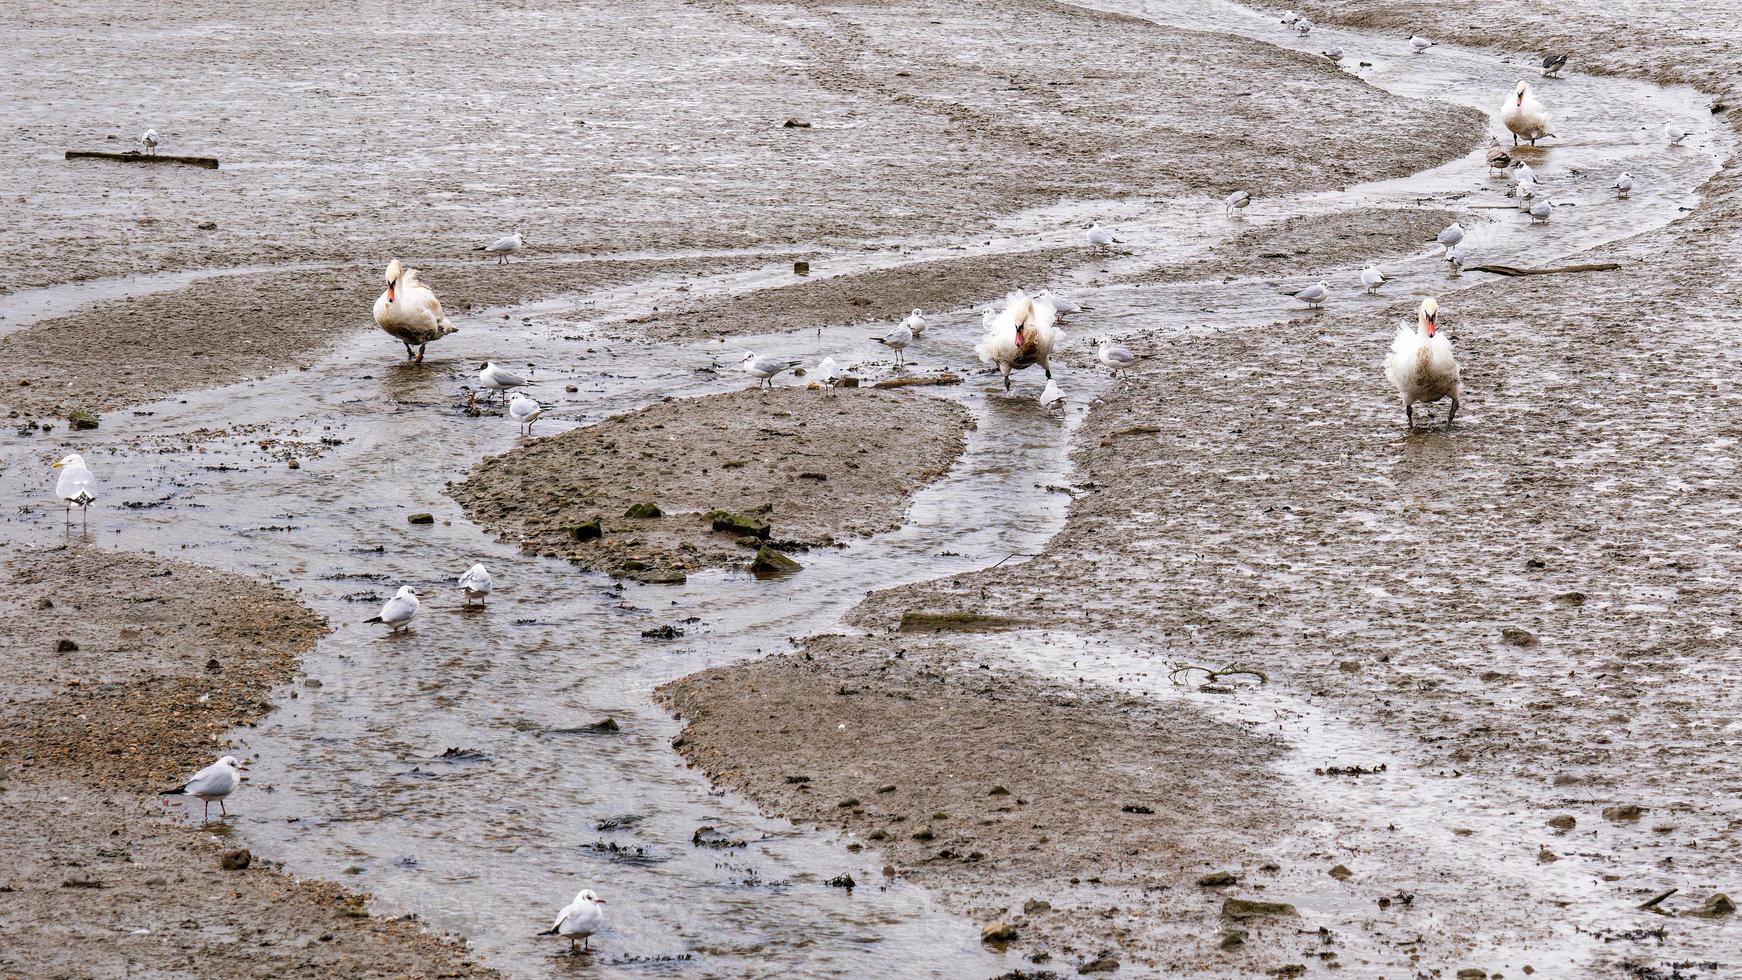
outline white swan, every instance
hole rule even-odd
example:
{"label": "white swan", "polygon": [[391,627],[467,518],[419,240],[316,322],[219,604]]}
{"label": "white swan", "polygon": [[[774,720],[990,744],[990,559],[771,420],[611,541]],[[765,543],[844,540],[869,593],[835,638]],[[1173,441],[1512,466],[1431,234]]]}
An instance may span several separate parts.
{"label": "white swan", "polygon": [[386,291],[376,300],[373,317],[381,329],[405,344],[409,358],[421,364],[427,343],[458,331],[447,319],[433,291],[423,284],[416,269],[402,269],[400,262],[395,258],[385,270]]}
{"label": "white swan", "polygon": [[987,333],[974,349],[983,363],[997,367],[1002,374],[1006,391],[1011,387],[1010,376],[1013,371],[1037,364],[1042,366],[1047,379],[1051,381],[1050,358],[1063,334],[1055,328],[1057,312],[1048,296],[1030,297],[1020,289],[1007,294],[1004,309],[989,320]]}
{"label": "white swan", "polygon": [[1416,326],[1400,326],[1385,362],[1386,375],[1403,400],[1409,426],[1413,429],[1413,403],[1432,402],[1449,397],[1452,402],[1446,423],[1449,429],[1457,411],[1461,392],[1460,373],[1448,337],[1437,330],[1438,301],[1430,297],[1420,304]]}
{"label": "white swan", "polygon": [[1551,118],[1526,81],[1520,80],[1511,96],[1506,99],[1501,111],[1502,121],[1514,135],[1514,146],[1521,139],[1528,140],[1533,146],[1538,139],[1554,135],[1550,130]]}

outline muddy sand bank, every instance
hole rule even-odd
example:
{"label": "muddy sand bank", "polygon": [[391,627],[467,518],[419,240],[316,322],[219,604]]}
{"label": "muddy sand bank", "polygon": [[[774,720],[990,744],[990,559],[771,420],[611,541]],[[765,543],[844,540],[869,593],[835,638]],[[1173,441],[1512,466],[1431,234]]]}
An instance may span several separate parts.
{"label": "muddy sand bank", "polygon": [[746,567],[768,544],[801,560],[803,551],[898,527],[914,490],[944,473],[961,452],[970,415],[956,403],[907,391],[842,388],[835,392],[785,387],[668,401],[550,438],[535,439],[508,453],[486,459],[449,491],[471,517],[532,553],[566,558],[587,568],[649,581],[680,578],[685,572],[712,567]]}
{"label": "muddy sand bank", "polygon": [[[0,665],[8,702],[0,733],[0,832],[10,844],[0,862],[0,926],[7,935],[0,972],[32,976],[116,976],[138,972],[382,976],[489,975],[469,962],[463,946],[426,934],[409,921],[372,918],[357,893],[277,873],[261,855],[245,870],[223,870],[219,857],[235,845],[223,824],[199,825],[201,809],[167,810],[154,793],[178,783],[234,745],[228,733],[265,715],[273,689],[291,679],[298,658],[325,629],[311,613],[278,588],[181,563],[78,546],[16,554],[4,565],[10,588],[0,611],[0,639],[10,654]],[[229,802],[245,808],[250,794],[270,791],[270,775],[256,773]]]}

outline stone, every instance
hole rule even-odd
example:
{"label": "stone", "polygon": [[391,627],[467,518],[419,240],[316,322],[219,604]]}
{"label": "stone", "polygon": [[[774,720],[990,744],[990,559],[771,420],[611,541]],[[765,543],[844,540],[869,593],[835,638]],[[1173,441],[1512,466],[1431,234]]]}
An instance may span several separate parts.
{"label": "stone", "polygon": [[831,887],[843,888],[850,891],[855,888],[857,883],[850,874],[843,874],[828,880],[825,884]]}
{"label": "stone", "polygon": [[1513,626],[1507,626],[1502,629],[1501,634],[1502,641],[1506,644],[1521,647],[1528,647],[1537,645],[1538,639],[1535,635],[1521,628]]}
{"label": "stone", "polygon": [[926,631],[936,632],[947,631],[977,632],[1015,628],[1024,625],[1022,620],[1000,616],[988,615],[966,611],[933,612],[929,611],[908,610],[903,612],[899,628],[901,632]]}
{"label": "stone", "polygon": [[789,574],[804,568],[800,563],[781,552],[769,546],[763,546],[758,551],[751,565],[752,572],[760,576]]}
{"label": "stone", "polygon": [[1701,918],[1718,918],[1733,914],[1737,909],[1736,904],[1724,893],[1715,893],[1700,907],[1682,912],[1683,915]]}
{"label": "stone", "polygon": [[684,584],[687,580],[687,576],[683,571],[667,568],[659,569],[635,570],[626,572],[623,577],[645,584]]}
{"label": "stone", "polygon": [[224,851],[219,862],[223,870],[242,870],[250,867],[252,859],[250,851],[245,848],[237,848]]}
{"label": "stone", "polygon": [[1576,825],[1576,820],[1572,815],[1563,814],[1553,817],[1547,821],[1547,825],[1552,828],[1559,831],[1567,831],[1573,829]]}
{"label": "stone", "polygon": [[408,515],[407,519],[408,523],[415,525],[431,525],[435,522],[432,514],[425,512],[420,512]]}
{"label": "stone", "polygon": [[1230,886],[1236,884],[1239,878],[1233,873],[1224,871],[1204,875],[1197,880],[1197,886],[1208,888]]}
{"label": "stone", "polygon": [[1229,929],[1222,934],[1219,945],[1223,949],[1232,949],[1244,945],[1248,936],[1247,930],[1239,929]]}
{"label": "stone", "polygon": [[805,260],[795,260],[793,264],[793,270],[796,275],[808,275],[810,271],[810,263]]}
{"label": "stone", "polygon": [[643,519],[657,518],[663,516],[663,511],[654,503],[650,501],[633,504],[625,511],[624,518]]}
{"label": "stone", "polygon": [[718,509],[706,513],[703,518],[709,522],[714,531],[722,531],[743,536],[752,536],[766,541],[769,537],[771,529],[767,522],[753,516]]}
{"label": "stone", "polygon": [[1117,971],[1120,966],[1120,960],[1108,954],[1103,954],[1095,959],[1080,966],[1077,972],[1081,975],[1101,973],[1109,973]]}
{"label": "stone", "polygon": [[1341,863],[1329,870],[1328,874],[1334,879],[1341,881],[1345,881],[1353,876],[1353,872]]}
{"label": "stone", "polygon": [[923,841],[929,841],[935,839],[935,833],[929,825],[920,828],[911,835],[912,839]]}
{"label": "stone", "polygon": [[1487,980],[1488,976],[1487,972],[1480,968],[1470,967],[1459,969],[1456,975],[1457,980]]}
{"label": "stone", "polygon": [[55,643],[54,649],[56,653],[76,652],[80,649],[77,643],[70,639],[66,638],[59,638]]}
{"label": "stone", "polygon": [[1025,901],[1023,908],[1024,914],[1031,915],[1041,912],[1049,911],[1053,908],[1049,901],[1038,899],[1030,899]]}
{"label": "stone", "polygon": [[88,411],[81,409],[75,409],[68,412],[66,418],[73,430],[89,430],[98,428],[100,420],[98,416]]}
{"label": "stone", "polygon": [[984,924],[981,931],[981,942],[989,944],[1001,944],[1013,941],[1018,937],[1018,930],[1003,919],[990,921]]}
{"label": "stone", "polygon": [[811,123],[802,120],[795,117],[789,117],[783,125],[783,128],[811,128]]}
{"label": "stone", "polygon": [[1623,804],[1604,808],[1601,812],[1602,819],[1614,822],[1638,821],[1645,812],[1647,808],[1634,804]]}
{"label": "stone", "polygon": [[1224,903],[1221,914],[1225,917],[1239,919],[1272,916],[1295,916],[1299,914],[1294,906],[1288,903],[1261,901],[1237,898],[1227,898]]}
{"label": "stone", "polygon": [[698,828],[692,835],[692,846],[716,849],[730,849],[747,847],[747,841],[740,839],[732,838],[710,825],[705,825]]}
{"label": "stone", "polygon": [[596,517],[586,523],[571,525],[566,528],[572,539],[578,542],[583,542],[602,538],[602,523],[600,518]]}

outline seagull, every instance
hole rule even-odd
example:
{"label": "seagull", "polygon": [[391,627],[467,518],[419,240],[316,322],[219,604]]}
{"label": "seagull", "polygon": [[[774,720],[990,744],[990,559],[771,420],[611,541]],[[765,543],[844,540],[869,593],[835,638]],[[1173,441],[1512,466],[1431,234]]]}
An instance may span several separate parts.
{"label": "seagull", "polygon": [[1043,299],[1049,300],[1060,317],[1080,312],[1086,308],[1076,301],[1063,295],[1054,293],[1049,289],[1044,289],[1035,295],[1036,302]]}
{"label": "seagull", "polygon": [[1251,197],[1249,193],[1243,190],[1236,190],[1224,198],[1225,210],[1230,215],[1236,210],[1245,209],[1251,202]]}
{"label": "seagull", "polygon": [[482,563],[475,563],[457,580],[457,584],[463,588],[465,594],[463,604],[469,605],[471,600],[477,599],[483,602],[493,590],[493,581],[490,574]]}
{"label": "seagull", "polygon": [[1634,179],[1630,173],[1623,171],[1618,177],[1612,186],[1618,193],[1618,197],[1624,198],[1629,196],[1633,187]]}
{"label": "seagull", "polygon": [[796,359],[779,358],[767,356],[759,356],[753,352],[746,354],[740,364],[740,369],[759,379],[759,387],[773,388],[772,379],[780,373],[799,366],[802,362]]}
{"label": "seagull", "polygon": [[1096,339],[1097,357],[1109,370],[1110,375],[1116,376],[1118,370],[1134,366],[1139,358],[1125,347],[1113,344],[1110,337],[1103,336]]}
{"label": "seagull", "polygon": [[1322,56],[1334,61],[1340,61],[1344,55],[1343,49],[1339,46],[1334,46],[1321,52]]}
{"label": "seagull", "polygon": [[1291,26],[1298,21],[1299,15],[1292,10],[1285,11],[1280,20],[1281,24],[1287,26]]}
{"label": "seagull", "polygon": [[61,470],[56,483],[56,495],[65,502],[65,513],[66,523],[70,523],[70,510],[72,506],[79,506],[85,523],[88,527],[88,507],[95,499],[96,484],[93,475],[86,465],[81,455],[74,453],[66,456],[50,467]]}
{"label": "seagull", "polygon": [[832,394],[834,389],[839,385],[842,376],[833,357],[825,357],[817,366],[814,372],[817,383],[823,387]]}
{"label": "seagull", "polygon": [[481,246],[476,249],[499,257],[498,264],[507,264],[509,255],[520,250],[526,243],[521,234],[517,231],[510,235],[500,238],[485,246]]}
{"label": "seagull", "polygon": [[1536,97],[1527,82],[1519,80],[1512,95],[1502,105],[1501,120],[1514,135],[1514,147],[1521,138],[1527,140],[1534,146],[1538,139],[1554,135],[1550,130],[1551,119],[1544,106]]}
{"label": "seagull", "polygon": [[1500,145],[1497,138],[1491,137],[1489,148],[1485,151],[1485,159],[1490,171],[1503,171],[1510,167],[1513,161],[1507,149]]}
{"label": "seagull", "polygon": [[583,941],[583,949],[588,949],[587,942],[590,936],[600,931],[603,926],[603,912],[599,907],[607,903],[588,888],[579,892],[573,901],[559,912],[551,928],[540,934],[570,937],[572,951],[577,937]]}
{"label": "seagull", "polygon": [[1420,35],[1413,35],[1408,38],[1408,43],[1416,55],[1422,53],[1436,43]]}
{"label": "seagull", "polygon": [[1304,36],[1310,33],[1313,23],[1307,18],[1303,16],[1295,23],[1294,28],[1298,34]]}
{"label": "seagull", "polygon": [[139,140],[144,148],[144,152],[151,155],[155,155],[159,141],[159,137],[157,131],[153,128],[148,128],[141,136]]}
{"label": "seagull", "polygon": [[1366,287],[1368,293],[1375,293],[1386,280],[1375,264],[1369,264],[1361,273],[1361,280]]}
{"label": "seagull", "polygon": [[1691,135],[1692,131],[1685,128],[1679,124],[1672,122],[1666,124],[1663,130],[1671,145],[1679,145],[1687,136]]}
{"label": "seagull", "polygon": [[239,773],[248,771],[235,757],[226,755],[212,765],[202,769],[181,786],[160,792],[159,796],[184,795],[199,799],[205,804],[205,820],[209,822],[209,805],[213,800],[220,802],[221,816],[228,816],[223,800],[239,786],[241,779]]}
{"label": "seagull", "polygon": [[1559,72],[1566,66],[1568,59],[1567,54],[1550,54],[1543,57],[1541,64],[1543,77],[1558,76]]}
{"label": "seagull", "polygon": [[1548,200],[1544,199],[1536,202],[1527,210],[1533,221],[1546,223],[1552,210],[1552,205]]}
{"label": "seagull", "polygon": [[1455,245],[1445,253],[1445,260],[1450,267],[1452,276],[1460,276],[1465,260],[1465,254],[1461,247]]}
{"label": "seagull", "polygon": [[904,364],[904,348],[913,341],[913,331],[903,322],[881,337],[872,338],[877,342],[894,350],[897,355],[897,369]]}
{"label": "seagull", "polygon": [[536,401],[517,392],[508,407],[508,415],[517,423],[517,427],[523,426],[525,434],[530,437],[532,433],[532,427],[537,418],[542,415],[542,406]]}
{"label": "seagull", "polygon": [[1115,243],[1124,244],[1123,240],[1116,238],[1111,231],[1101,228],[1097,221],[1085,234],[1086,239],[1092,251],[1108,251],[1110,244]]}
{"label": "seagull", "polygon": [[920,338],[926,326],[926,322],[922,312],[919,308],[914,308],[908,317],[901,321],[901,325],[908,327],[912,333],[914,339]]}
{"label": "seagull", "polygon": [[1409,426],[1413,429],[1413,403],[1430,402],[1449,397],[1452,401],[1446,424],[1449,429],[1457,411],[1461,392],[1460,372],[1447,336],[1437,333],[1438,302],[1431,297],[1423,300],[1418,310],[1418,320],[1415,328],[1400,325],[1385,363],[1385,372],[1403,401]]}
{"label": "seagull", "polygon": [[1441,231],[1436,238],[1437,243],[1448,249],[1461,243],[1465,236],[1464,230],[1458,222],[1454,223]]}
{"label": "seagull", "polygon": [[420,604],[415,592],[410,586],[402,586],[394,597],[389,599],[382,607],[380,614],[365,621],[366,624],[377,623],[388,625],[391,633],[405,629],[418,612]]}
{"label": "seagull", "polygon": [[1054,379],[1048,379],[1043,391],[1039,397],[1040,404],[1045,408],[1049,408],[1062,404],[1066,398]]}
{"label": "seagull", "polygon": [[492,361],[487,361],[479,366],[479,382],[482,387],[505,396],[507,391],[519,387],[536,384],[497,365]]}
{"label": "seagull", "polygon": [[1320,308],[1329,297],[1329,287],[1327,282],[1322,281],[1314,285],[1288,294],[1304,303],[1311,308]]}

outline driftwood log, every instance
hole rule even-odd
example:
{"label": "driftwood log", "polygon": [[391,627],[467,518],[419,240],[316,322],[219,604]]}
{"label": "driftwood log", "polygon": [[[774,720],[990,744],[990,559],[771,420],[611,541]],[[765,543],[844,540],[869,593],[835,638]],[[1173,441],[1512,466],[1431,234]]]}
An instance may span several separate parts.
{"label": "driftwood log", "polygon": [[1470,267],[1464,271],[1479,272],[1487,272],[1507,276],[1522,276],[1619,270],[1620,263],[1607,262],[1543,268],[1524,268],[1502,265],[1479,265]]}
{"label": "driftwood log", "polygon": [[189,165],[211,169],[219,169],[218,158],[169,154],[146,154],[137,150],[121,151],[93,150],[66,150],[65,159],[97,158],[117,160],[127,162],[170,163]]}
{"label": "driftwood log", "polygon": [[960,376],[950,372],[946,372],[936,375],[910,375],[884,379],[876,382],[870,386],[877,389],[884,389],[915,386],[948,385],[960,383]]}

